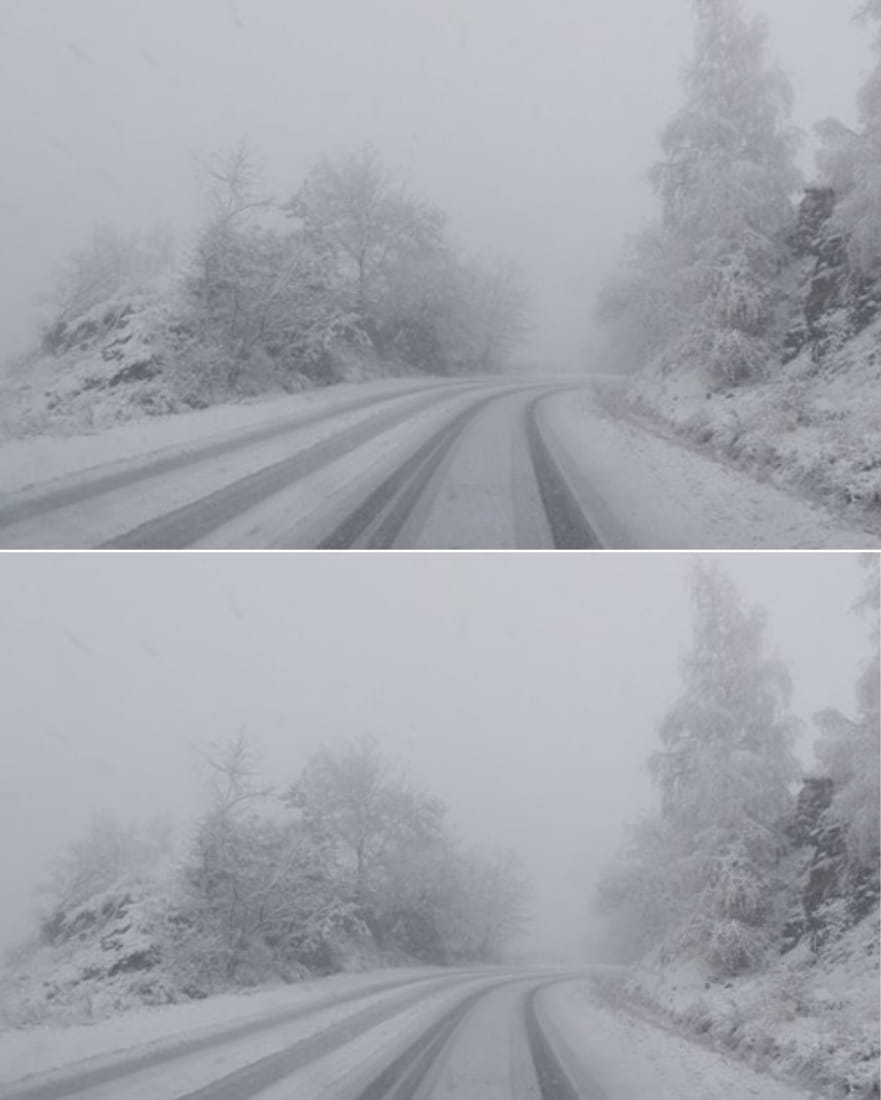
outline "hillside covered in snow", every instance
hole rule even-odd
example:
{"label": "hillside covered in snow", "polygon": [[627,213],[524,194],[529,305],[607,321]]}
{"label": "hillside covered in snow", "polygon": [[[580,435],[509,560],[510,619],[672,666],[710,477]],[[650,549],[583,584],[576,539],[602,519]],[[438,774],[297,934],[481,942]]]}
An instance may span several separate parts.
{"label": "hillside covered in snow", "polygon": [[110,226],[99,227],[85,246],[68,257],[47,300],[48,309],[39,346],[0,371],[0,438],[99,430],[120,421],[204,408],[216,404],[389,375],[444,375],[499,371],[524,335],[528,296],[518,270],[505,262],[483,263],[459,253],[447,236],[443,212],[404,189],[369,146],[340,159],[319,161],[290,200],[281,202],[263,193],[254,157],[242,146],[208,166],[208,214],[193,238],[178,247],[167,232],[126,236]]}
{"label": "hillside covered in snow", "polygon": [[765,480],[859,518],[877,519],[881,512],[881,39],[881,8],[875,0],[858,5],[856,13],[875,37],[876,64],[861,82],[857,131],[829,118],[816,127],[819,145],[813,179],[806,187],[797,155],[802,136],[790,124],[792,93],[785,75],[770,62],[768,27],[762,20],[748,17],[738,0],[698,8],[694,54],[686,73],[684,102],[661,136],[661,155],[650,171],[660,208],[658,219],[638,234],[622,271],[604,287],[597,312],[608,336],[606,364],[629,379],[609,401],[610,412],[639,420]]}
{"label": "hillside covered in snow", "polygon": [[286,792],[275,792],[261,783],[250,747],[242,736],[217,748],[210,758],[211,804],[178,841],[163,823],[135,826],[101,818],[62,855],[48,885],[36,934],[12,953],[0,975],[0,1029],[106,1018],[138,1007],[182,1003],[232,991],[299,981],[311,976],[410,965],[453,965],[497,961],[525,920],[525,886],[513,858],[461,848],[446,832],[443,805],[396,777],[371,741],[362,740],[336,752],[320,751]]}
{"label": "hillside covered in snow", "polygon": [[598,971],[596,984],[606,998],[737,1055],[753,1065],[835,1097],[876,1097],[879,1085],[879,817],[878,562],[866,556],[866,588],[859,608],[868,616],[875,654],[857,676],[854,717],[827,708],[815,716],[814,766],[805,773],[793,751],[799,724],[789,710],[790,682],[786,667],[767,650],[762,609],[745,607],[719,574],[698,571],[694,584],[695,627],[693,648],[683,657],[683,692],[658,723],[659,747],[648,763],[659,796],[657,809],[633,826],[626,847],[600,883],[594,904],[606,927],[605,939],[595,946],[600,957],[629,965]]}

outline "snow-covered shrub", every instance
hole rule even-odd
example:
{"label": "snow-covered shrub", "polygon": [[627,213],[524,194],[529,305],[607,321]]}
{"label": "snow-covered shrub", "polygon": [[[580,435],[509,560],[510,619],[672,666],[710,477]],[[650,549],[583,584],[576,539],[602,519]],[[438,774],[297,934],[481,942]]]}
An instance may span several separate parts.
{"label": "snow-covered shrub", "polygon": [[[71,253],[58,275],[47,302],[53,307],[54,317],[44,334],[44,348],[56,354],[60,345],[67,340],[71,321],[103,306],[109,301],[122,296],[141,293],[152,288],[160,277],[168,271],[174,261],[174,246],[172,237],[166,230],[158,229],[145,237],[135,234],[123,235],[111,225],[98,226],[86,247]],[[81,326],[80,335],[86,340],[90,334]]]}

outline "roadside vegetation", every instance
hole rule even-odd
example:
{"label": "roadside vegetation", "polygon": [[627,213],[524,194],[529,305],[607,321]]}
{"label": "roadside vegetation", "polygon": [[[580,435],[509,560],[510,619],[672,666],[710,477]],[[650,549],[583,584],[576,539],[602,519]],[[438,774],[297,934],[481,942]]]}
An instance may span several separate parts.
{"label": "roadside vegetation", "polygon": [[527,920],[528,890],[516,860],[506,852],[487,854],[461,845],[447,828],[443,804],[409,784],[367,739],[316,754],[292,784],[280,790],[264,784],[253,749],[243,734],[208,751],[205,758],[206,803],[202,814],[178,835],[162,822],[136,826],[100,819],[63,854],[45,891],[39,934],[15,953],[0,986],[0,1020],[8,1026],[105,1015],[141,1004],[173,1003],[271,982],[391,965],[491,963],[499,960]]}
{"label": "roadside vegetation", "polygon": [[819,147],[812,179],[804,181],[797,158],[802,136],[790,123],[793,94],[785,74],[770,61],[768,28],[762,19],[746,17],[740,0],[695,0],[696,30],[694,52],[685,76],[683,104],[661,135],[661,156],[650,169],[660,216],[636,235],[621,269],[601,294],[597,313],[607,332],[606,367],[633,376],[623,393],[616,392],[610,411],[638,417],[763,478],[861,516],[877,517],[881,502],[881,374],[878,352],[881,320],[881,7],[875,0],[858,5],[857,17],[875,38],[875,65],[861,83],[857,129],[828,118],[815,127]]}
{"label": "roadside vegetation", "polygon": [[822,1089],[827,1095],[869,1097],[878,1091],[879,839],[879,577],[877,557],[865,555],[865,593],[857,610],[869,620],[874,652],[871,660],[855,674],[855,708],[850,716],[828,708],[815,716],[814,766],[803,775],[793,749],[798,726],[789,709],[791,684],[786,667],[768,650],[763,610],[744,606],[729,580],[718,570],[700,566],[693,575],[694,641],[682,664],[682,693],[658,724],[659,748],[648,763],[658,796],[656,811],[633,826],[626,847],[601,882],[594,902],[607,930],[597,949],[605,958],[630,964],[629,969],[600,978],[609,997],[668,1020],[753,1062]]}
{"label": "roadside vegetation", "polygon": [[47,300],[47,320],[39,348],[16,363],[3,383],[1,432],[21,436],[54,427],[71,430],[98,428],[122,419],[202,408],[226,401],[394,374],[458,375],[501,371],[528,331],[529,294],[520,270],[502,258],[488,263],[463,254],[451,240],[443,211],[405,189],[371,146],[316,164],[293,192],[280,198],[267,194],[256,158],[244,144],[204,165],[205,217],[192,239],[178,241],[161,229],[145,237],[102,226],[64,265]]}

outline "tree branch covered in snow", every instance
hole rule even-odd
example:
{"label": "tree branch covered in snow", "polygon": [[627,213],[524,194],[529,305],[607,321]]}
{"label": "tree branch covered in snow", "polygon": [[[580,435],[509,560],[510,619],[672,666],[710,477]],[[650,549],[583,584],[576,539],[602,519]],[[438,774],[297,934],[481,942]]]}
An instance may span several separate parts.
{"label": "tree branch covered in snow", "polygon": [[[767,64],[767,29],[760,19],[746,19],[739,0],[697,0],[695,51],[685,77],[686,101],[662,133],[662,157],[652,168],[651,179],[661,204],[661,222],[640,234],[626,273],[601,294],[599,317],[610,326],[615,355],[627,354],[635,367],[657,357],[672,370],[697,364],[714,380],[729,384],[760,376],[771,354],[770,339],[783,237],[794,217],[793,196],[800,182],[795,164],[796,136],[788,123],[792,94],[784,75]],[[640,334],[633,344],[628,343],[627,330]]]}
{"label": "tree branch covered in snow", "polygon": [[[84,987],[111,1000],[158,1002],[205,995],[218,990],[360,966],[417,961],[436,964],[497,961],[528,919],[526,884],[517,860],[507,852],[486,853],[466,848],[446,830],[442,803],[411,785],[368,738],[316,754],[282,796],[262,781],[259,758],[244,733],[210,746],[202,756],[208,806],[174,846],[169,828],[124,826],[103,818],[69,846],[44,891],[44,912],[37,949],[55,958],[58,982],[40,987],[37,998],[50,994],[59,1008],[81,996]],[[48,1011],[33,1003],[27,1013]]]}
{"label": "tree branch covered in snow", "polygon": [[715,568],[697,567],[691,580],[695,616],[692,647],[682,661],[683,691],[657,726],[661,746],[648,763],[659,797],[659,809],[632,829],[628,844],[600,882],[594,905],[608,925],[608,951],[628,961],[650,956],[663,965],[690,959],[721,980],[747,972],[765,972],[802,941],[810,952],[832,951],[842,936],[877,909],[879,894],[879,664],[879,565],[876,555],[865,555],[866,581],[857,610],[870,618],[873,652],[857,682],[857,715],[853,719],[829,708],[814,718],[821,735],[815,746],[816,770],[804,780],[795,798],[799,771],[792,749],[797,726],[788,711],[790,684],[786,667],[767,652],[765,616],[761,609],[744,607],[730,581]]}

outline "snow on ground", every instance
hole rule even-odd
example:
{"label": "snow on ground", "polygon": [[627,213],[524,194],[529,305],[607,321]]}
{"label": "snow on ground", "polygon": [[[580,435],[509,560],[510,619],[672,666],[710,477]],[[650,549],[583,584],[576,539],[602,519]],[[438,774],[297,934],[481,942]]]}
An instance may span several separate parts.
{"label": "snow on ground", "polygon": [[738,1057],[758,1068],[769,1069],[785,1079],[802,1082],[829,1096],[877,1097],[879,1077],[879,953],[878,912],[863,920],[818,956],[803,942],[764,972],[723,982],[710,982],[699,966],[688,962],[662,965],[648,960],[624,975],[598,973],[597,986],[613,1003],[645,1012]]}
{"label": "snow on ground", "polygon": [[379,985],[395,985],[409,980],[442,975],[440,970],[425,967],[337,975],[274,988],[214,996],[190,1003],[141,1008],[104,1020],[67,1026],[45,1025],[0,1031],[0,1084],[8,1083],[35,1072],[45,1072],[95,1057],[118,1054],[150,1044],[177,1043],[209,1034],[214,1031],[290,1009],[311,1006],[330,996],[355,994]]}
{"label": "snow on ground", "polygon": [[604,542],[615,548],[690,549],[843,549],[876,548],[881,544],[881,518],[875,525],[844,520],[822,507],[770,485],[648,429],[644,425],[609,414],[593,393],[568,393],[544,403],[542,418],[572,458],[567,471],[586,503],[589,518]]}
{"label": "snow on ground", "polygon": [[818,362],[812,361],[810,347],[787,365],[774,364],[764,382],[725,390],[712,389],[699,371],[664,372],[648,370],[632,379],[617,404],[619,411],[639,416],[676,433],[697,447],[758,478],[858,517],[862,514],[875,526],[881,526],[881,318]]}
{"label": "snow on ground", "polygon": [[0,493],[9,493],[64,476],[107,464],[151,457],[199,444],[233,438],[240,433],[307,416],[330,413],[360,399],[378,395],[395,396],[415,389],[438,387],[439,380],[390,379],[368,383],[346,383],[282,397],[275,396],[185,413],[122,423],[96,433],[67,436],[37,435],[26,438],[0,441]]}
{"label": "snow on ground", "polygon": [[[365,424],[378,413],[374,406],[341,413],[297,430],[295,440],[286,432],[264,443],[254,444],[143,479],[134,493],[128,484],[4,528],[2,544],[7,548],[85,548],[101,544],[163,514],[188,505],[259,470],[325,442],[344,431]],[[383,405],[383,410],[411,413],[403,423],[386,427],[382,433],[321,467],[222,525],[194,545],[203,548],[263,548],[323,507],[335,496],[347,494],[359,480],[370,479],[373,468],[412,435],[417,441],[426,430],[440,425],[462,396],[453,391],[432,398],[429,408],[417,408],[425,397],[402,397]],[[312,534],[302,545],[313,546]]]}
{"label": "snow on ground", "polygon": [[[427,1031],[438,1019],[462,1000],[466,993],[487,987],[488,979],[484,976],[469,983],[459,983],[451,990],[437,992],[331,1050],[300,1068],[276,1084],[260,1091],[260,1100],[338,1100],[362,1095],[374,1080]],[[407,1094],[393,1089],[396,1095]],[[487,1095],[482,1089],[480,1095]]]}
{"label": "snow on ground", "polygon": [[619,1008],[602,1003],[587,983],[566,983],[542,992],[539,1003],[553,1026],[552,1038],[560,1039],[561,1053],[572,1050],[564,1062],[578,1078],[578,1065],[583,1065],[591,1077],[583,1082],[588,1096],[594,1081],[607,1100],[779,1100],[806,1100],[809,1093],[752,1069]]}

